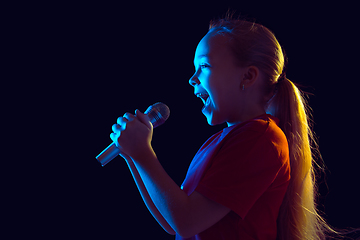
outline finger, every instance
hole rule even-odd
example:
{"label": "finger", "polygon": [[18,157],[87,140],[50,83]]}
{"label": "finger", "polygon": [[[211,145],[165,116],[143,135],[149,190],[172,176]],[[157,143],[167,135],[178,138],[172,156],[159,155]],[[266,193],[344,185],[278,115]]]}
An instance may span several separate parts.
{"label": "finger", "polygon": [[121,126],[125,126],[128,121],[129,120],[123,117],[119,117],[117,120],[117,124]]}
{"label": "finger", "polygon": [[149,121],[149,117],[145,114],[141,112],[137,109],[135,112],[137,117],[138,117],[139,121],[146,125],[149,129],[153,129],[151,128],[153,127],[151,122]]}
{"label": "finger", "polygon": [[121,134],[112,133],[111,132],[110,137],[113,142],[114,144],[115,142],[116,147],[120,148],[118,147],[120,147],[119,144],[118,139],[120,135]]}
{"label": "finger", "polygon": [[117,134],[113,133],[111,133],[110,136],[111,140],[115,143],[117,142]]}
{"label": "finger", "polygon": [[130,121],[135,119],[135,116],[132,114],[127,112],[123,115],[123,119],[124,118]]}
{"label": "finger", "polygon": [[115,125],[112,125],[112,131],[115,133],[117,133],[121,131],[121,125],[117,124],[113,124]]}

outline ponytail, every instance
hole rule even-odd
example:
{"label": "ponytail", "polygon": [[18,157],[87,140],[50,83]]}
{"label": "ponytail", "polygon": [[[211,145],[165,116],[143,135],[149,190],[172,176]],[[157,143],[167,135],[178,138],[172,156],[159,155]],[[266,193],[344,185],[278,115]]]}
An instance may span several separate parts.
{"label": "ponytail", "polygon": [[297,239],[326,239],[325,232],[333,231],[326,223],[322,217],[317,212],[315,197],[317,193],[314,168],[316,164],[313,157],[312,150],[317,148],[313,133],[309,124],[309,117],[308,106],[304,97],[304,93],[292,82],[286,78],[277,83],[277,89],[275,95],[270,101],[268,106],[268,110],[271,114],[279,119],[279,126],[284,132],[288,140],[291,171],[291,179],[281,207],[278,218],[278,240]]}

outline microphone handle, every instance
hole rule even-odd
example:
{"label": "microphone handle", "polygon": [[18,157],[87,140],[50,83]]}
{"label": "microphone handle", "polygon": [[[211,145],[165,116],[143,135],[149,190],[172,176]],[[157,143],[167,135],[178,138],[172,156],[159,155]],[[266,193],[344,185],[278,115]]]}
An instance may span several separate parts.
{"label": "microphone handle", "polygon": [[117,148],[115,143],[111,143],[108,147],[101,152],[97,157],[96,155],[96,159],[101,163],[102,167],[103,167],[113,159],[120,154],[121,151]]}

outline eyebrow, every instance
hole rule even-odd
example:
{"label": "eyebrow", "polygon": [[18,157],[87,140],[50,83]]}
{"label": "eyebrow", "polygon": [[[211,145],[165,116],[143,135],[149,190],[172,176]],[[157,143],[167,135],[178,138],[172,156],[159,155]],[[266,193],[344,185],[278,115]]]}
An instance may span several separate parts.
{"label": "eyebrow", "polygon": [[[201,55],[200,55],[196,58],[199,59],[200,59],[204,57],[208,58],[209,57],[208,54],[203,54]],[[195,64],[195,58],[194,60],[194,66]]]}
{"label": "eyebrow", "polygon": [[203,55],[199,55],[198,58],[199,59],[203,58],[204,57],[209,57],[208,54],[201,54]]}

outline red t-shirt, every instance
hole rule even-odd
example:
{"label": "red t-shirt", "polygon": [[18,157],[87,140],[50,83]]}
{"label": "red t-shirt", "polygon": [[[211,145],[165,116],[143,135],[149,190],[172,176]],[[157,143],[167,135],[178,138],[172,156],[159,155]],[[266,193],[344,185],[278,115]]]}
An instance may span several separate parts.
{"label": "red t-shirt", "polygon": [[[277,226],[276,222],[279,210],[290,179],[290,170],[288,144],[285,135],[277,125],[278,119],[270,115],[265,114],[251,120],[226,128],[210,137],[198,151],[190,165],[185,179],[181,187],[189,196],[194,190],[210,199],[231,209],[230,213],[208,229],[188,239],[195,240],[218,240],[222,239],[229,240],[242,239],[276,239],[277,231]],[[176,240],[185,239],[176,234]]]}

